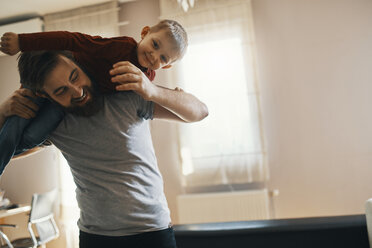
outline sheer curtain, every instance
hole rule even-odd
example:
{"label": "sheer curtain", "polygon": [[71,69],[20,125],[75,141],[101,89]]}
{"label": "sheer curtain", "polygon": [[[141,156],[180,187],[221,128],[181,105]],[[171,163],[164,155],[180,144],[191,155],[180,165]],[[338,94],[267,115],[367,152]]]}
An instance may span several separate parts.
{"label": "sheer curtain", "polygon": [[[99,35],[103,37],[113,37],[119,35],[119,20],[118,13],[119,9],[117,1],[106,2],[106,3],[88,6],[61,12],[44,15],[44,27],[45,31],[66,31],[79,32],[94,35]],[[61,228],[61,236],[63,237],[63,241],[62,247],[71,248],[79,248],[79,232],[76,223],[79,217],[79,211],[75,196],[75,185],[67,162],[59,151],[61,190],[60,188],[61,198],[61,213],[59,224]]]}
{"label": "sheer curtain", "polygon": [[118,25],[119,21],[118,13],[119,9],[117,1],[112,1],[106,3],[88,6],[83,7],[66,11],[49,14],[44,16],[45,26],[45,31],[57,31],[62,30],[78,32],[84,33],[92,35],[99,35],[103,37],[111,37],[119,35],[119,29]]}
{"label": "sheer curtain", "polygon": [[200,123],[179,125],[180,156],[182,161],[182,170],[185,186],[203,186],[265,182],[268,178],[268,174],[261,122],[259,95],[256,74],[255,51],[255,45],[251,6],[251,2],[247,0],[199,0],[195,2],[195,6],[184,12],[175,0],[160,0],[161,14],[161,19],[173,19],[178,21],[185,27],[189,37],[189,47],[184,58],[169,72],[171,80],[181,84],[186,91],[196,94],[209,106],[209,116]]}

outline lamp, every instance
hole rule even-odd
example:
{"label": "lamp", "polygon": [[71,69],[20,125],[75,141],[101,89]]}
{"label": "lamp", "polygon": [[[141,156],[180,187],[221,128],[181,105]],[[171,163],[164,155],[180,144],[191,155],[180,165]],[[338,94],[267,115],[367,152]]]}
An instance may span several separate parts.
{"label": "lamp", "polygon": [[178,4],[181,6],[185,13],[186,12],[187,12],[190,6],[192,8],[194,6],[195,0],[177,0]]}

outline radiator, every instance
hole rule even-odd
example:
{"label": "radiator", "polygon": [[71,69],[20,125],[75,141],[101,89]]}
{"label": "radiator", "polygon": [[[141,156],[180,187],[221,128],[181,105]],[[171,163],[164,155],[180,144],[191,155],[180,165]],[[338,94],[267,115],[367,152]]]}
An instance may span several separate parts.
{"label": "radiator", "polygon": [[270,219],[270,214],[269,197],[268,190],[265,189],[261,190],[255,190],[232,192],[200,194],[187,194],[178,196],[177,201],[178,208],[179,224],[207,223],[212,222],[225,222],[236,221],[255,220]]}

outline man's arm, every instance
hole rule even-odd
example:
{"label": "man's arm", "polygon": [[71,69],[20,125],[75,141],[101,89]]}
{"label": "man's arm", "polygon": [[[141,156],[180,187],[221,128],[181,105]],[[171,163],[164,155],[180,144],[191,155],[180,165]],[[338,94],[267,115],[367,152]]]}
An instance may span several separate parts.
{"label": "man's arm", "polygon": [[185,92],[181,89],[177,87],[174,90],[155,85],[157,88],[157,94],[153,97],[151,101],[155,102],[154,109],[154,118],[178,121],[189,122],[196,122],[201,120],[208,116],[208,109],[206,105],[193,95]]}
{"label": "man's arm", "polygon": [[35,117],[35,114],[39,107],[28,97],[34,98],[36,97],[34,93],[27,89],[23,88],[17,90],[7,99],[0,105],[0,130],[8,117],[13,115],[17,115],[23,118],[28,119]]}
{"label": "man's arm", "polygon": [[0,145],[2,148],[0,152],[0,175],[2,174],[4,169],[16,151],[19,141],[22,137],[23,133],[23,129],[30,121],[29,119],[35,116],[35,112],[38,110],[38,106],[30,99],[36,97],[30,90],[22,88],[17,90],[7,99],[0,106]]}
{"label": "man's arm", "polygon": [[208,109],[206,105],[194,96],[178,88],[174,90],[165,88],[151,83],[140,70],[129,62],[125,61],[116,63],[110,73],[112,76],[112,82],[121,84],[115,88],[119,91],[125,91],[132,90],[143,97],[146,101],[152,101],[155,103],[154,112],[154,118],[183,121],[184,122],[196,122],[201,120],[208,116]]}

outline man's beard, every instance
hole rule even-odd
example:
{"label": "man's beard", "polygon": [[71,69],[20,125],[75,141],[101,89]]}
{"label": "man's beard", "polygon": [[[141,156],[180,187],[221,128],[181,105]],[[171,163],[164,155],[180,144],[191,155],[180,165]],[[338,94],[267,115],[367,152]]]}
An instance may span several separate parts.
{"label": "man's beard", "polygon": [[68,107],[63,107],[66,112],[70,113],[75,115],[88,117],[93,115],[97,113],[102,109],[103,105],[103,98],[102,96],[97,89],[93,86],[93,81],[92,83],[92,87],[86,86],[83,87],[83,90],[88,93],[85,94],[90,94],[90,99],[84,105],[80,106],[73,102],[71,103],[72,105]]}
{"label": "man's beard", "polygon": [[83,86],[83,89],[86,93],[90,95],[90,99],[84,105],[80,106],[73,102],[72,101],[71,106],[67,107],[62,106],[54,100],[48,95],[49,100],[55,104],[60,106],[61,107],[68,113],[74,114],[75,115],[87,117],[92,116],[97,113],[102,109],[103,105],[103,97],[97,88],[95,82],[91,79],[92,85],[93,86]]}

